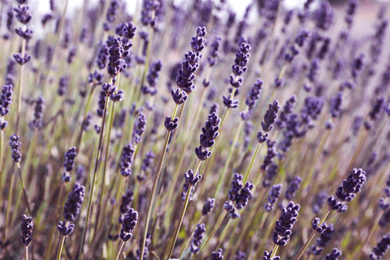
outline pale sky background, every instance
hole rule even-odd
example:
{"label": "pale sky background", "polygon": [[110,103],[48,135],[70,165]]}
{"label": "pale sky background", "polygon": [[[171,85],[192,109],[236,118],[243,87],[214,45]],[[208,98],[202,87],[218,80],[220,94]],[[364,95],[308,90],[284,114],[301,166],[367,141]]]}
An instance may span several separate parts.
{"label": "pale sky background", "polygon": [[[234,11],[235,10],[239,15],[243,14],[246,8],[252,0],[227,0],[227,1]],[[49,5],[49,0],[30,0],[31,5],[32,4],[34,3],[38,4],[38,10],[39,14],[42,14],[50,12]],[[298,6],[302,6],[305,1],[306,0],[287,0],[289,1],[284,1],[285,6],[290,8]],[[77,8],[82,6],[83,2],[82,0],[69,0],[69,5],[70,9]],[[133,13],[135,9],[135,6],[137,1],[135,0],[126,0],[127,4],[128,12]],[[97,0],[91,0],[89,1],[93,3],[99,1]],[[63,0],[58,2],[62,2],[66,2]],[[138,0],[138,2],[142,1],[143,0]]]}

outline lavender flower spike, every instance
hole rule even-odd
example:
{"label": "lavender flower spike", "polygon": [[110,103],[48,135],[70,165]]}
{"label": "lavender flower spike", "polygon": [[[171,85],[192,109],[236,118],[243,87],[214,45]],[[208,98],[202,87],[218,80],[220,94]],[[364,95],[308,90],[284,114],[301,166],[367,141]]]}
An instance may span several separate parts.
{"label": "lavender flower spike", "polygon": [[276,245],[283,246],[284,246],[289,242],[292,231],[291,231],[293,226],[297,220],[298,213],[300,208],[300,204],[295,204],[291,201],[286,208],[283,209],[280,217],[279,220],[277,220],[273,235],[273,241]]}
{"label": "lavender flower spike", "polygon": [[27,247],[31,243],[32,239],[32,231],[34,226],[32,221],[32,217],[24,214],[22,215],[21,226],[21,242]]}
{"label": "lavender flower spike", "polygon": [[120,238],[125,242],[131,238],[133,234],[132,234],[137,223],[138,219],[138,213],[132,207],[125,216],[120,233]]}
{"label": "lavender flower spike", "polygon": [[273,125],[275,122],[277,118],[277,113],[278,113],[280,109],[279,102],[276,100],[274,100],[269,106],[269,108],[264,116],[264,120],[261,123],[261,124],[263,131],[268,132],[273,129]]}
{"label": "lavender flower spike", "polygon": [[193,238],[191,242],[191,253],[194,254],[198,253],[200,249],[201,243],[202,245],[202,240],[206,231],[205,225],[203,224],[197,224],[197,226],[194,231]]}
{"label": "lavender flower spike", "polygon": [[374,247],[373,251],[370,255],[370,260],[376,260],[385,259],[383,258],[387,251],[390,247],[390,234],[386,234],[388,235],[383,236],[379,243]]}

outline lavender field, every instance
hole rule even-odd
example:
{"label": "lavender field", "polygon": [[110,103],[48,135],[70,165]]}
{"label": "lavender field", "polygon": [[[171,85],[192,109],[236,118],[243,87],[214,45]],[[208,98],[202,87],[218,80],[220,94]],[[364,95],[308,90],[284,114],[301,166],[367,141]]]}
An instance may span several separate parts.
{"label": "lavender field", "polygon": [[[0,259],[122,259],[153,260],[184,259],[283,260],[390,259],[390,203],[390,63],[389,4],[355,0],[335,4],[324,0],[306,0],[302,6],[288,7],[287,1],[275,0],[251,1],[244,13],[237,12],[231,1],[219,0],[138,0],[134,14],[127,11],[134,2],[123,0],[82,1],[81,8],[74,8],[69,0],[39,0],[0,0]],[[43,1],[50,5],[50,12],[41,15],[38,10]]]}

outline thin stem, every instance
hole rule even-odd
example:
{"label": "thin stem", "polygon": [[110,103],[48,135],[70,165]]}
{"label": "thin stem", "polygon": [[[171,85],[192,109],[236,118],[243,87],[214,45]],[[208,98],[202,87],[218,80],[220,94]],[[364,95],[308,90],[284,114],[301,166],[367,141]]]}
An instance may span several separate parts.
{"label": "thin stem", "polygon": [[[13,198],[14,174],[12,174],[13,169],[12,169],[11,174],[11,178],[9,187],[9,191],[7,203],[6,217],[5,220],[5,232],[4,230],[5,235],[7,235],[7,231],[8,223],[10,227],[11,225],[12,224],[7,222],[11,222],[10,219],[10,212]],[[8,228],[11,229],[11,227]],[[13,166],[11,167],[13,168]]]}
{"label": "thin stem", "polygon": [[[303,255],[305,253],[311,242],[317,234],[315,231],[312,231],[312,232],[308,240],[301,248],[297,255],[294,259],[295,260],[299,260]],[[323,224],[324,222],[331,212],[331,210],[329,210],[326,214],[321,220],[317,227],[320,226],[321,226],[322,222]]]}
{"label": "thin stem", "polygon": [[255,151],[253,155],[249,166],[245,174],[243,181],[243,183],[247,183],[246,182],[249,176],[251,170],[253,166],[255,160],[260,149],[261,145],[261,143],[258,143],[256,147]]}
{"label": "thin stem", "polygon": [[28,246],[26,246],[25,249],[25,260],[28,260]]}
{"label": "thin stem", "polygon": [[101,191],[99,201],[99,206],[97,210],[96,222],[95,227],[95,231],[97,230],[99,222],[101,206],[102,206],[102,201],[105,188],[106,184],[106,176],[107,168],[109,157],[110,142],[111,132],[113,124],[115,108],[115,102],[112,102],[111,109],[110,118],[108,128],[108,133],[106,141],[107,142],[104,162],[103,169],[103,175],[101,187]]}
{"label": "thin stem", "polygon": [[118,260],[120,257],[120,255],[123,249],[124,245],[124,241],[121,240],[119,247],[119,250],[117,254],[115,259]]}
{"label": "thin stem", "polygon": [[[16,130],[16,134],[18,134],[19,128],[20,117],[21,111],[21,96],[23,85],[23,80],[24,64],[22,64],[20,70],[20,75],[18,92],[17,105],[17,111]],[[22,46],[21,53],[22,59],[24,59],[25,53],[26,42],[23,38],[22,40]]]}
{"label": "thin stem", "polygon": [[227,234],[230,229],[232,222],[233,224],[233,220],[231,217],[228,222],[222,232],[220,236],[220,237],[217,242],[217,246],[224,240]]}
{"label": "thin stem", "polygon": [[61,234],[60,243],[60,244],[56,259],[59,260],[61,259],[62,250],[63,250],[64,243],[66,236],[62,235]]}
{"label": "thin stem", "polygon": [[[240,131],[243,125],[244,120],[241,120],[238,128],[237,129],[236,133],[231,146],[229,150],[229,153],[224,166],[222,173],[219,178],[219,179],[215,192],[214,197],[217,198],[217,196],[221,188],[222,184],[225,179],[226,172],[231,160],[233,152],[234,149],[238,139]],[[222,125],[222,122],[221,123]]]}
{"label": "thin stem", "polygon": [[[160,177],[162,169],[162,167],[166,154],[166,152],[169,140],[170,137],[172,132],[170,130],[166,135],[165,142],[163,147],[162,154],[159,164],[158,168],[154,181],[153,185],[149,204],[148,209],[147,217],[146,217],[144,233],[142,241],[140,257],[140,260],[143,260],[144,252],[145,248],[145,244],[147,236],[148,228],[150,220],[152,214],[152,210],[154,202],[158,184]],[[175,110],[176,111],[177,110],[177,106],[176,105]]]}
{"label": "thin stem", "polygon": [[107,109],[109,101],[109,97],[107,95],[105,102],[105,104],[103,112],[103,119],[100,134],[95,161],[94,171],[93,174],[91,187],[88,200],[88,209],[84,228],[83,229],[82,237],[79,249],[78,255],[76,259],[80,259],[81,256],[83,252],[84,243],[89,222],[92,208],[92,199],[94,191],[95,186],[95,182],[98,169],[101,148],[102,144],[104,129],[106,118]]}
{"label": "thin stem", "polygon": [[176,243],[177,238],[180,231],[181,226],[185,215],[186,210],[188,206],[192,188],[194,186],[190,185],[189,186],[187,192],[185,201],[184,206],[182,210],[178,225],[177,225],[175,233],[171,243],[167,259],[171,258],[171,256],[173,252],[174,247]]}
{"label": "thin stem", "polygon": [[23,195],[28,211],[28,212],[31,216],[31,208],[28,200],[28,196],[26,191],[25,188],[22,177],[22,175],[19,161],[17,164],[18,172],[19,177],[23,193]]}
{"label": "thin stem", "polygon": [[214,235],[222,223],[227,214],[227,211],[224,211],[224,212],[221,216],[217,223],[214,227],[214,228],[208,237],[205,243],[204,243],[199,251],[199,252],[203,251],[206,246],[210,240]]}
{"label": "thin stem", "polygon": [[276,253],[279,247],[279,245],[275,245],[272,251],[272,253],[270,257],[270,259],[271,259],[276,256]]}

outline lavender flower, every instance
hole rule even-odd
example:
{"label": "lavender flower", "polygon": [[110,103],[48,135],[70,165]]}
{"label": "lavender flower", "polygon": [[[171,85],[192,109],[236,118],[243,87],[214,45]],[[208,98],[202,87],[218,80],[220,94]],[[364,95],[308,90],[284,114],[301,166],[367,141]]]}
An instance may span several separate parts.
{"label": "lavender flower", "polygon": [[373,251],[370,255],[370,260],[376,260],[383,259],[383,258],[390,246],[390,234],[386,234],[388,235],[383,236],[379,243],[378,243],[376,247],[374,247]]}
{"label": "lavender flower", "polygon": [[276,126],[282,129],[286,127],[287,123],[287,121],[292,113],[293,113],[293,110],[296,104],[297,99],[295,95],[294,94],[291,98],[287,100],[282,110],[278,119],[275,123]]}
{"label": "lavender flower", "polygon": [[59,85],[57,90],[57,94],[60,96],[62,96],[66,94],[69,84],[69,80],[68,77],[64,76],[59,79]]}
{"label": "lavender flower", "polygon": [[268,202],[265,204],[265,208],[267,212],[269,212],[273,210],[274,203],[276,202],[281,194],[282,184],[275,184],[277,185],[273,185],[271,190],[270,191],[268,196],[267,199]]}
{"label": "lavender flower", "polygon": [[325,0],[322,0],[315,14],[316,24],[317,28],[321,29],[325,31],[329,30],[329,29],[333,22],[334,16],[333,10],[329,2]]}
{"label": "lavender flower", "polygon": [[132,144],[130,143],[123,147],[122,155],[121,156],[120,169],[122,176],[127,177],[129,177],[130,176],[132,172],[131,168],[133,160],[133,156],[135,151]]}
{"label": "lavender flower", "polygon": [[313,213],[318,214],[322,211],[321,210],[324,206],[327,200],[328,196],[327,192],[325,191],[323,191],[321,192],[315,196],[315,197],[312,204],[312,209]]}
{"label": "lavender flower", "polygon": [[212,252],[211,257],[210,259],[213,260],[222,260],[224,258],[222,254],[222,250],[220,247],[216,252]]}
{"label": "lavender flower", "polygon": [[243,80],[242,76],[241,75],[245,72],[246,72],[247,68],[246,66],[249,60],[249,56],[250,56],[249,52],[251,48],[251,47],[248,43],[242,42],[239,48],[236,53],[236,57],[234,61],[234,65],[232,67],[232,72],[233,72],[230,76],[230,82],[231,86],[235,88],[239,88],[242,86]]}
{"label": "lavender flower", "polygon": [[298,213],[300,208],[300,204],[295,204],[291,201],[286,208],[283,209],[281,214],[279,220],[276,221],[276,224],[273,235],[273,241],[276,245],[283,246],[284,246],[289,242],[292,231],[291,231],[293,226],[297,220]]}
{"label": "lavender flower", "polygon": [[207,199],[203,207],[202,211],[202,215],[205,216],[206,216],[211,212],[215,205],[215,199],[213,198],[207,198]]}
{"label": "lavender flower", "polygon": [[133,141],[135,144],[139,144],[141,140],[141,138],[145,130],[146,120],[146,115],[141,112],[142,113],[139,113],[138,117],[135,123],[134,124],[132,138],[133,136]]}
{"label": "lavender flower", "polygon": [[68,174],[73,168],[75,164],[74,160],[77,154],[76,149],[76,147],[72,147],[68,149],[68,150],[65,154],[64,166],[65,168],[65,174],[64,172],[62,179],[63,177],[64,182],[68,182],[72,179],[71,178]]}
{"label": "lavender flower", "polygon": [[20,139],[20,137],[15,134],[14,134],[8,139],[10,140],[9,144],[11,149],[11,156],[13,160],[15,163],[19,163],[21,161],[22,155],[20,151],[21,144]]}
{"label": "lavender flower", "polygon": [[274,100],[273,103],[269,104],[269,108],[266,112],[264,116],[264,120],[261,123],[261,124],[263,131],[268,132],[273,129],[273,125],[275,122],[277,118],[277,113],[278,113],[280,109],[279,102],[276,100]]}
{"label": "lavender flower", "polygon": [[31,122],[34,129],[39,130],[42,128],[43,124],[43,114],[46,106],[45,105],[45,99],[41,96],[35,101],[34,112],[34,118],[32,122]]}
{"label": "lavender flower", "polygon": [[22,215],[21,226],[21,241],[24,245],[26,248],[32,241],[32,233],[34,225],[33,224],[32,217],[24,214]]}
{"label": "lavender flower", "polygon": [[219,52],[220,46],[221,37],[220,36],[216,36],[214,41],[212,43],[209,51],[209,55],[207,59],[208,59],[209,66],[212,67],[216,65],[217,64]]}
{"label": "lavender flower", "polygon": [[85,187],[81,185],[78,183],[76,183],[73,188],[73,190],[69,193],[67,201],[66,201],[63,213],[64,219],[70,222],[74,222],[78,215],[79,215],[80,209],[84,200],[85,191]]}
{"label": "lavender flower", "polygon": [[130,205],[133,200],[133,192],[129,190],[126,190],[125,194],[122,197],[122,199],[120,207],[120,211],[122,214],[126,214],[131,209]]}
{"label": "lavender flower", "polygon": [[111,29],[111,25],[115,20],[116,16],[118,12],[119,5],[119,1],[117,0],[112,0],[109,5],[107,9],[106,18],[106,22],[104,22],[103,27],[105,31],[109,31]]}
{"label": "lavender flower", "polygon": [[216,113],[213,113],[209,115],[204,127],[202,127],[202,133],[200,136],[200,146],[195,149],[195,153],[197,156],[199,160],[204,160],[208,159],[211,155],[211,151],[207,150],[214,145],[215,141],[219,134],[218,131],[221,120]]}
{"label": "lavender flower", "polygon": [[197,224],[197,226],[194,231],[193,238],[191,242],[191,253],[194,254],[198,253],[200,249],[201,243],[202,245],[202,240],[204,237],[206,230],[205,225],[203,224]]}
{"label": "lavender flower", "polygon": [[9,107],[12,103],[13,86],[11,85],[4,85],[1,91],[0,100],[0,115],[3,116],[7,115],[9,111]]}
{"label": "lavender flower", "polygon": [[331,100],[330,105],[330,111],[333,118],[338,117],[340,115],[341,111],[342,102],[343,98],[343,92],[339,91]]}
{"label": "lavender flower", "polygon": [[295,197],[295,193],[299,190],[300,186],[301,181],[302,183],[302,178],[298,176],[297,176],[292,180],[290,181],[287,189],[285,195],[286,199],[289,200],[293,199]]}
{"label": "lavender flower", "polygon": [[29,13],[29,7],[26,5],[18,5],[18,7],[16,8],[14,8],[15,16],[16,19],[21,23],[25,25],[29,23],[32,17],[31,16]]}
{"label": "lavender flower", "polygon": [[194,190],[197,183],[202,179],[202,175],[199,175],[197,171],[197,173],[194,173],[194,171],[190,169],[188,172],[184,173],[185,182],[183,186],[183,188],[182,199],[185,200],[186,198],[186,194],[191,187],[190,199],[192,198],[192,194]]}
{"label": "lavender flower", "polygon": [[170,132],[175,130],[178,126],[179,122],[179,118],[177,117],[175,117],[172,121],[172,118],[168,116],[165,118],[164,125],[166,129],[166,130]]}
{"label": "lavender flower", "polygon": [[260,96],[260,93],[262,88],[263,82],[261,79],[257,79],[254,85],[248,93],[245,103],[247,106],[247,111],[242,111],[240,114],[242,119],[244,120],[248,120],[251,115],[253,109],[256,103]]}
{"label": "lavender flower", "polygon": [[[328,226],[326,223],[323,223],[322,232],[321,231],[320,236],[317,240],[316,245],[312,247],[312,254],[315,255],[321,255],[321,254],[323,250],[331,240],[332,236],[335,231],[333,227],[333,225],[331,222]],[[317,227],[319,226],[317,225],[316,225]]]}
{"label": "lavender flower", "polygon": [[125,242],[131,238],[133,234],[132,234],[137,223],[138,219],[138,213],[132,208],[130,208],[130,209],[125,216],[124,219],[120,233],[120,238]]}
{"label": "lavender flower", "polygon": [[342,254],[342,252],[335,248],[330,252],[332,253],[327,254],[325,258],[323,259],[326,260],[338,260],[339,258]]}

